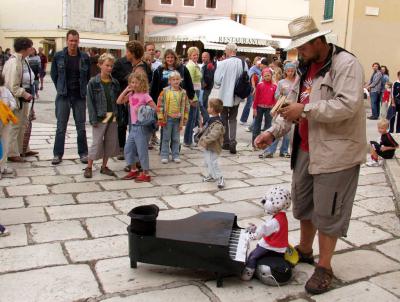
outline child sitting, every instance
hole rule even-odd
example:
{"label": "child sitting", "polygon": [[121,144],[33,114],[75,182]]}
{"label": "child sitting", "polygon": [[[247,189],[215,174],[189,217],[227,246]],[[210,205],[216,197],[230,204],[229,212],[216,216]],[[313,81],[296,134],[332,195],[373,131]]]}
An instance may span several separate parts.
{"label": "child sitting", "polygon": [[[129,102],[131,128],[124,149],[124,156],[127,162],[127,165],[131,167],[130,171],[123,179],[128,180],[135,179],[135,182],[150,182],[151,178],[149,174],[149,158],[148,145],[150,137],[152,134],[152,128],[148,126],[142,125],[138,122],[138,111],[141,106],[148,105],[156,111],[156,106],[152,99],[148,93],[149,87],[147,75],[141,71],[136,71],[130,75],[128,81],[129,84],[119,97],[116,104],[123,104]],[[136,164],[139,161],[143,171],[140,174]]]}
{"label": "child sitting", "polygon": [[377,124],[378,131],[381,135],[380,139],[380,143],[374,141],[370,141],[371,149],[370,148],[371,157],[371,161],[367,162],[367,166],[371,167],[375,167],[380,166],[379,157],[386,159],[390,159],[394,157],[395,151],[399,146],[398,144],[391,135],[391,134],[387,132],[389,124],[389,121],[385,119],[380,119]]}
{"label": "child sitting", "polygon": [[257,227],[255,225],[251,225],[249,229],[250,233],[250,239],[255,240],[260,239],[255,249],[250,254],[246,262],[246,266],[241,276],[242,280],[247,281],[253,277],[257,265],[257,261],[266,256],[280,257],[284,258],[284,255],[288,246],[288,220],[284,211],[290,207],[291,201],[290,192],[286,189],[276,186],[269,190],[261,202],[264,206],[265,210],[273,218],[268,218],[263,224]]}
{"label": "child sitting", "polygon": [[182,79],[180,73],[176,71],[170,73],[168,80],[170,85],[162,90],[158,99],[157,106],[157,113],[159,125],[162,127],[161,154],[161,161],[163,164],[167,164],[169,160],[170,147],[171,145],[172,159],[175,163],[180,163],[180,132],[188,120],[189,108],[189,102],[185,90],[180,87],[180,83]]}
{"label": "child sitting", "polygon": [[100,69],[100,73],[90,79],[88,84],[87,95],[87,103],[89,119],[92,126],[93,140],[92,145],[89,150],[87,167],[84,170],[84,178],[92,178],[92,169],[94,160],[102,159],[102,165],[99,173],[115,177],[115,173],[107,167],[108,158],[119,155],[118,136],[116,118],[116,103],[120,90],[118,81],[111,77],[111,73],[114,63],[114,57],[108,53],[103,53],[98,60],[98,65]]}
{"label": "child sitting", "polygon": [[222,122],[220,115],[223,109],[223,104],[222,100],[213,98],[209,100],[207,109],[209,116],[209,118],[201,132],[197,135],[200,137],[198,142],[199,146],[204,147],[204,154],[205,162],[207,169],[209,175],[202,179],[205,182],[213,182],[218,180],[217,186],[221,189],[225,186],[224,179],[222,175],[221,171],[218,165],[218,155],[221,153],[224,134],[225,131]]}

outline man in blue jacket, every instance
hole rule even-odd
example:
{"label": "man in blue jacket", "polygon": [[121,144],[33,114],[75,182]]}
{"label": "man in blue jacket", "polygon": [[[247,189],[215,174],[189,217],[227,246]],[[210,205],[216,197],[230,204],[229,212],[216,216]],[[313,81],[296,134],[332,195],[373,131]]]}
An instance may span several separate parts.
{"label": "man in blue jacket", "polygon": [[82,163],[87,163],[87,157],[88,151],[85,124],[86,120],[86,102],[87,84],[90,77],[90,62],[89,57],[86,53],[79,51],[79,33],[75,30],[69,30],[66,35],[67,45],[63,50],[56,53],[53,59],[51,70],[51,77],[56,87],[57,93],[55,105],[55,112],[57,120],[57,127],[53,153],[54,157],[51,164],[56,165],[61,163],[64,152],[65,136],[71,108],[73,113],[77,134],[78,153]]}

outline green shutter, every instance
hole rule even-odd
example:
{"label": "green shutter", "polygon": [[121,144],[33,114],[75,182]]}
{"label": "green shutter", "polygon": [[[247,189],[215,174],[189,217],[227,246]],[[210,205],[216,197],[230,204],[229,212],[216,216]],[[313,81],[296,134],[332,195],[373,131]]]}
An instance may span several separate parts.
{"label": "green shutter", "polygon": [[326,20],[333,19],[333,18],[334,0],[325,0],[324,15],[324,20]]}

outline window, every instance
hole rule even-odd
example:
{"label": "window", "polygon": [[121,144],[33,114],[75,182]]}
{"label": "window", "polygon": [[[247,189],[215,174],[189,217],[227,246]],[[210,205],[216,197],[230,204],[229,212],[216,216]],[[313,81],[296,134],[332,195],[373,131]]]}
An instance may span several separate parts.
{"label": "window", "polygon": [[194,6],[194,0],[184,0],[184,6]]}
{"label": "window", "polygon": [[209,8],[216,8],[216,0],[206,0],[206,7]]}
{"label": "window", "polygon": [[170,4],[168,5],[172,4],[172,0],[161,0],[161,4]]}
{"label": "window", "polygon": [[97,18],[103,19],[103,16],[104,0],[95,0],[94,3],[94,17]]}
{"label": "window", "polygon": [[242,14],[232,14],[231,17],[232,21],[233,19],[234,21],[244,25],[246,24],[246,15]]}
{"label": "window", "polygon": [[334,1],[335,0],[325,0],[324,11],[324,20],[329,20],[333,19]]}

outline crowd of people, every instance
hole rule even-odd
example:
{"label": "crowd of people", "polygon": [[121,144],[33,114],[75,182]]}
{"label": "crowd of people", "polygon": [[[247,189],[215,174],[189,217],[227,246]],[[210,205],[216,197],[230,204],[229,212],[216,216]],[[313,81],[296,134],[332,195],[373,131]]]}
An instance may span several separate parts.
{"label": "crowd of people", "polygon": [[[319,31],[311,17],[300,17],[289,24],[292,43],[288,48],[297,48],[301,61],[282,61],[276,56],[270,63],[266,58],[256,57],[252,64],[237,55],[237,46],[231,43],[226,45],[223,59],[218,61],[212,58],[208,52],[201,53],[197,47],[190,47],[187,52],[188,60],[184,65],[173,49],[164,52],[162,61],[157,58],[155,44],[130,41],[126,44],[126,56],[116,59],[109,53],[100,54],[93,49],[90,55],[79,49],[79,32],[70,29],[66,35],[66,48],[54,54],[50,76],[56,88],[55,111],[57,120],[52,165],[62,163],[68,120],[72,109],[77,135],[77,150],[81,162],[85,164],[84,177],[93,178],[93,162],[102,159],[100,174],[117,176],[107,165],[109,157],[117,157],[126,162],[124,179],[139,182],[151,182],[149,150],[159,145],[161,164],[181,163],[181,132],[183,136],[183,145],[188,148],[198,145],[203,151],[208,174],[202,181],[216,183],[221,190],[225,185],[223,174],[217,162],[222,149],[237,154],[237,117],[240,104],[246,101],[239,123],[249,128],[253,150],[261,150],[260,158],[272,158],[281,139],[280,157],[290,158],[293,171],[292,192],[294,217],[300,220],[300,242],[296,249],[302,262],[314,264],[312,245],[318,230],[320,256],[314,273],[306,284],[306,291],[317,295],[330,289],[333,276],[331,262],[337,239],[347,233],[361,165],[366,159],[366,126],[363,96],[364,76],[362,68],[356,57],[340,47],[327,43],[324,32]],[[14,53],[0,55],[0,97],[19,120],[14,124],[1,126],[3,157],[0,163],[1,174],[11,173],[5,162],[24,162],[23,157],[37,155],[36,151],[31,150],[25,132],[34,101],[43,85],[47,61],[42,59],[42,49],[37,55],[29,38],[16,38],[14,44]],[[372,115],[368,118],[387,117],[390,121],[390,132],[394,132],[394,121],[397,115],[396,132],[400,132],[400,71],[394,84],[390,83],[387,68],[376,63],[370,80],[365,86],[371,98]],[[252,90],[246,100],[237,95],[236,86],[243,72],[247,72]],[[88,148],[86,134],[86,109],[93,132],[92,145]],[[376,159],[380,155],[379,150],[370,152]],[[294,136],[289,154],[289,136]],[[387,124],[380,123],[382,136]],[[7,234],[7,230],[1,225],[0,234]],[[254,272],[254,262],[248,268]],[[283,246],[279,246],[278,254],[283,251]]]}

